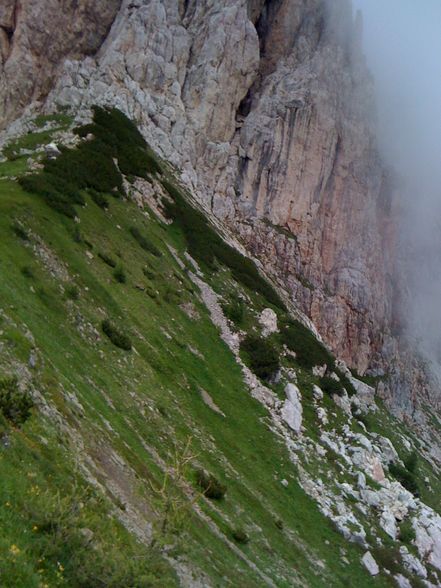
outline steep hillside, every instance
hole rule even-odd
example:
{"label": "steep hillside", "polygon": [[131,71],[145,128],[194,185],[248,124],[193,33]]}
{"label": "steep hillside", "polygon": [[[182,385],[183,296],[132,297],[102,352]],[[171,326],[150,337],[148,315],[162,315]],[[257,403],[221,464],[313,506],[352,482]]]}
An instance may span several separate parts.
{"label": "steep hillside", "polygon": [[360,373],[390,374],[384,389],[397,412],[411,414],[417,402],[429,396],[419,365],[397,340],[400,324],[395,270],[396,262],[393,185],[376,147],[372,81],[361,52],[361,25],[353,16],[349,0],[221,0],[145,0],[104,2],[85,0],[64,3],[62,11],[54,10],[52,0],[9,1],[0,11],[0,28],[4,41],[0,99],[3,127],[25,110],[54,109],[61,105],[80,112],[96,103],[118,107],[137,121],[153,148],[176,167],[184,184],[216,217],[224,221],[302,311],[312,319],[329,347]]}
{"label": "steep hillside", "polygon": [[440,461],[433,449],[441,424],[436,417],[417,435],[387,413],[375,392],[380,381],[361,382],[323,346],[306,326],[307,321],[240,250],[243,246],[210,220],[178,180],[172,166],[157,158],[134,126],[120,111],[95,108],[93,123],[88,110],[80,114],[89,124],[73,132],[77,124],[66,111],[20,122],[21,131],[3,146],[4,159],[0,164],[0,318],[1,477],[0,482],[0,585],[9,587],[78,586],[84,587],[207,586],[399,586],[441,585]]}

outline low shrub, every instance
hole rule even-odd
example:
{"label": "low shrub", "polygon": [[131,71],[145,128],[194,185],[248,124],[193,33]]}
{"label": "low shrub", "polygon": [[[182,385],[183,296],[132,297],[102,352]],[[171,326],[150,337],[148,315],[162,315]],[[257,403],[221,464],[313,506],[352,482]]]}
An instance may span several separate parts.
{"label": "low shrub", "polygon": [[343,387],[344,387],[346,391],[350,397],[356,395],[357,393],[355,388],[350,380],[347,376],[337,369],[335,371],[339,377]]}
{"label": "low shrub", "polygon": [[403,487],[416,496],[418,496],[419,492],[418,483],[415,476],[415,473],[410,471],[401,465],[393,463],[389,465],[389,471],[393,477],[402,484]]}
{"label": "low shrub", "polygon": [[126,335],[122,333],[107,319],[102,321],[101,327],[103,332],[115,346],[123,350],[127,351],[131,351],[132,345],[130,338]]}
{"label": "low shrub", "polygon": [[226,317],[235,324],[239,326],[243,323],[245,308],[244,302],[238,298],[234,298],[229,302],[222,305],[222,308]]}
{"label": "low shrub", "polygon": [[107,198],[101,192],[97,192],[96,190],[91,189],[90,188],[89,193],[92,199],[101,209],[106,210],[109,208],[109,202]]}
{"label": "low shrub", "polygon": [[18,223],[13,223],[11,228],[15,235],[21,239],[25,241],[30,241],[29,236],[25,229]]}
{"label": "low shrub", "polygon": [[145,266],[142,271],[143,271],[144,275],[150,280],[154,280],[156,276],[156,274],[147,268]]}
{"label": "low shrub", "polygon": [[400,525],[399,532],[399,540],[404,543],[411,544],[416,538],[416,533],[411,521],[411,520],[407,519]]}
{"label": "low shrub", "polygon": [[75,226],[72,231],[72,238],[74,242],[79,244],[80,243],[83,241],[82,237],[81,232],[78,226]]}
{"label": "low shrub", "polygon": [[115,279],[118,283],[122,283],[122,284],[127,282],[127,278],[124,269],[121,267],[117,267],[113,273],[113,275]]}
{"label": "low shrub", "polygon": [[79,299],[80,293],[79,288],[75,285],[68,285],[66,289],[66,297],[70,300],[75,301]]}
{"label": "low shrub", "polygon": [[397,547],[384,546],[382,547],[377,547],[373,548],[372,552],[373,557],[380,567],[389,570],[393,574],[400,574],[402,571],[402,565],[401,556]]}
{"label": "low shrub", "polygon": [[105,263],[112,268],[116,268],[117,264],[117,262],[111,257],[105,253],[103,252],[98,252],[98,257]]}
{"label": "low shrub", "polygon": [[148,239],[141,233],[137,227],[131,227],[130,230],[131,235],[133,236],[140,246],[141,248],[157,257],[159,257],[162,255],[158,248]]}
{"label": "low shrub", "polygon": [[248,534],[241,528],[236,528],[231,531],[231,535],[234,540],[235,541],[240,544],[246,544],[248,543],[250,539]]}
{"label": "low shrub", "polygon": [[249,334],[241,343],[240,347],[241,351],[245,353],[247,362],[253,373],[263,380],[268,380],[276,373],[280,366],[278,353],[273,345],[266,339],[261,338],[257,336]]}
{"label": "low shrub", "polygon": [[29,266],[24,266],[21,268],[21,272],[23,276],[27,278],[32,279],[35,277],[32,268]]}
{"label": "low shrub", "polygon": [[208,498],[218,500],[222,499],[226,495],[227,487],[211,474],[209,474],[202,470],[198,470],[196,473],[196,481],[198,485],[201,489],[204,495]]}
{"label": "low shrub", "polygon": [[169,285],[167,285],[164,290],[163,295],[163,299],[166,303],[174,305],[178,305],[182,300],[182,297],[179,291],[174,288],[173,286]]}
{"label": "low shrub", "polygon": [[[91,132],[93,139],[83,141],[75,148],[60,147],[61,154],[55,159],[47,160],[43,171],[20,177],[19,182],[25,190],[43,197],[48,205],[71,219],[76,216],[74,204],[84,205],[83,190],[88,190],[96,204],[105,210],[109,204],[104,192],[115,195],[124,194],[122,173],[143,177],[147,177],[149,173],[160,173],[160,166],[153,152],[148,146],[134,123],[118,110],[94,107],[93,123],[76,129],[78,135],[85,137]],[[119,169],[115,163],[116,158],[119,163]]]}
{"label": "low shrub", "polygon": [[185,236],[190,255],[197,261],[210,269],[216,269],[216,261],[230,268],[233,276],[238,282],[254,291],[259,293],[271,304],[285,311],[286,307],[274,288],[260,274],[252,260],[244,256],[224,241],[217,233],[202,212],[193,207],[181,193],[179,189],[165,179],[162,183],[164,188],[172,199],[172,203],[164,200],[163,205],[165,213],[168,217],[176,221],[182,229]]}
{"label": "low shrub", "polygon": [[298,321],[290,318],[284,320],[281,324],[280,336],[283,343],[292,351],[296,353],[296,360],[302,368],[311,369],[315,366],[325,364],[333,370],[335,362],[331,354],[322,343],[318,341],[311,331]]}
{"label": "low shrub", "polygon": [[34,405],[32,398],[28,392],[22,392],[19,388],[17,379],[14,377],[0,379],[0,409],[4,417],[14,425],[19,426],[26,422],[31,417],[31,410]]}
{"label": "low shrub", "polygon": [[342,396],[344,392],[343,387],[340,381],[338,381],[333,378],[327,376],[323,376],[320,380],[319,386],[323,391],[330,396],[335,395]]}
{"label": "low shrub", "polygon": [[404,465],[407,470],[412,473],[416,473],[417,468],[418,464],[418,455],[416,451],[413,451],[408,457],[403,460]]}

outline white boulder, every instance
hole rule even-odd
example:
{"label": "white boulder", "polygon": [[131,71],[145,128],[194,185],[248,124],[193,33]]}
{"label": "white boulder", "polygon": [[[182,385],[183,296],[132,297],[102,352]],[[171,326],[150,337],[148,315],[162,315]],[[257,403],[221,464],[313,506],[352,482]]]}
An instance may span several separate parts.
{"label": "white boulder", "polygon": [[361,561],[369,573],[373,576],[378,575],[380,570],[378,565],[372,555],[368,550],[363,556],[361,560]]}
{"label": "white boulder", "polygon": [[300,391],[296,385],[289,383],[285,388],[285,393],[287,397],[284,403],[281,411],[281,415],[283,419],[293,431],[295,431],[298,435],[301,431],[302,419],[302,408]]}
{"label": "white boulder", "polygon": [[265,308],[262,312],[259,317],[259,321],[262,327],[262,336],[267,337],[273,333],[278,332],[277,315],[273,310],[269,308]]}

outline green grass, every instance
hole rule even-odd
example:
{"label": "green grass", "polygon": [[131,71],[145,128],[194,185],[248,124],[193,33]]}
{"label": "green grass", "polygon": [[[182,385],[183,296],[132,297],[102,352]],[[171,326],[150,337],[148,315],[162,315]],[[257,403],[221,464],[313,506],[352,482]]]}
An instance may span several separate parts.
{"label": "green grass", "polygon": [[[182,238],[172,225],[165,234],[160,222],[146,220],[132,204],[115,200],[108,212],[89,206],[79,212],[82,241],[72,239],[72,223],[9,181],[0,183],[0,229],[5,236],[0,245],[0,263],[7,278],[0,283],[0,298],[10,329],[32,333],[40,359],[32,376],[45,398],[83,439],[82,455],[91,455],[97,461],[113,449],[134,469],[136,482],[135,494],[143,497],[143,503],[154,505],[150,482],[160,483],[163,475],[152,455],[156,453],[167,462],[176,443],[184,444],[189,436],[198,462],[229,488],[225,498],[214,505],[209,501],[201,501],[201,508],[228,539],[232,529],[247,529],[251,541],[237,546],[279,586],[292,586],[296,578],[302,578],[310,586],[321,586],[331,580],[335,586],[344,585],[349,576],[361,586],[370,585],[359,562],[362,550],[345,542],[296,483],[297,473],[283,444],[268,430],[266,412],[249,394],[243,384],[241,371],[220,338],[197,294],[188,290],[188,278],[164,246],[160,258],[154,256],[148,261],[159,294],[155,299],[130,284],[147,282],[145,253],[136,241],[126,238],[133,226],[160,245],[165,239],[182,253]],[[215,585],[236,584],[238,577],[244,586],[258,586],[263,580],[195,515],[189,521],[185,537],[185,557],[209,575]],[[11,224],[19,221],[26,231],[39,234],[58,258],[63,260],[82,295],[74,302],[60,296],[59,283],[33,253],[31,247],[11,230]],[[129,354],[107,343],[103,335],[98,339],[88,323],[97,330],[107,315],[131,330],[134,353]],[[108,267],[98,256],[88,258],[86,241],[113,259],[120,259],[127,271],[127,286],[112,281]],[[6,346],[3,361],[13,371],[16,360],[27,360],[30,346],[27,339]],[[170,287],[196,306],[200,319],[191,320],[174,301],[166,301],[164,295]],[[225,415],[223,419],[202,402],[198,387],[205,389]],[[113,535],[100,530],[91,514],[86,526],[102,538],[102,551],[109,549],[106,538]],[[29,586],[33,586],[34,560],[26,555],[22,572]],[[27,425],[43,432],[51,429],[38,410]],[[33,288],[18,268],[36,265]],[[344,546],[349,550],[351,564],[347,567],[340,562],[339,549]],[[36,535],[29,534],[27,552],[39,553]],[[12,525],[4,541],[20,546]],[[55,471],[59,466],[51,444],[47,450]],[[74,393],[81,405],[81,411],[68,400],[67,392]],[[67,582],[75,580],[74,572],[63,564]],[[19,484],[22,474],[17,466],[11,484]],[[322,558],[327,566],[321,571],[313,562]],[[278,480],[289,477],[290,487],[284,488]],[[203,354],[204,360],[189,351],[189,346]],[[56,483],[48,482],[46,487],[56,493]],[[283,532],[273,521],[284,520]],[[379,578],[375,585],[387,585],[387,581]],[[14,446],[8,455],[17,460]],[[104,483],[103,470],[95,475]],[[76,455],[71,446],[65,456]],[[51,567],[52,580],[57,571]],[[109,493],[104,499],[115,500]]]}
{"label": "green grass", "polygon": [[[118,520],[130,518],[131,524],[160,533],[166,502],[160,495],[177,450],[190,445],[193,458],[185,478],[189,499],[177,485],[171,494],[188,506],[195,499],[200,513],[189,512],[175,529],[172,524],[158,544],[173,546],[170,555],[191,563],[195,576],[205,573],[213,586],[264,586],[263,573],[277,586],[391,586],[391,580],[383,574],[372,580],[359,562],[364,550],[346,541],[299,486],[297,470],[282,439],[274,434],[267,410],[251,396],[232,353],[221,340],[195,285],[169,250],[170,245],[186,265],[186,248],[201,265],[207,281],[222,297],[231,320],[251,334],[259,335],[258,313],[270,304],[277,310],[280,323],[294,331],[264,340],[284,367],[296,367],[308,435],[315,440],[319,435],[311,387],[318,381],[309,368],[322,360],[334,369],[334,359],[301,323],[287,323],[283,301],[250,261],[228,246],[180,189],[148,147],[134,125],[116,110],[95,109],[94,123],[77,131],[83,136],[91,131],[96,138],[84,149],[98,149],[101,158],[117,157],[123,173],[149,178],[159,175],[174,201],[165,207],[175,222],[167,226],[124,199],[107,199],[106,190],[93,193],[92,168],[72,149],[46,168],[51,186],[74,211],[63,215],[12,181],[0,180],[0,264],[0,345],[2,378],[17,374],[37,394],[35,410],[20,430],[0,421],[0,456],[7,478],[0,481],[1,571],[4,586],[41,587],[41,577],[51,586],[175,586],[178,582],[160,549],[137,541]],[[225,495],[219,498],[204,496],[193,472],[206,470]],[[308,470],[318,477],[329,473],[342,482],[338,456],[329,456],[327,471],[311,457]],[[340,428],[346,421],[341,410],[326,395],[322,404],[328,411],[331,427]],[[202,399],[201,389],[207,392],[224,416],[212,410]],[[283,356],[283,343],[297,352],[297,360]],[[46,244],[46,255],[39,255],[35,234]],[[100,487],[85,482],[84,467]],[[182,304],[192,304],[195,312],[190,318]],[[124,280],[115,279],[113,272],[123,268]],[[418,462],[417,473],[426,472],[426,464]],[[35,123],[39,127],[54,119],[43,118]],[[282,383],[272,389],[283,397]],[[342,562],[342,549],[350,563]],[[65,272],[53,271],[58,263]],[[246,302],[237,304],[239,294]],[[279,482],[288,479],[288,488]]]}

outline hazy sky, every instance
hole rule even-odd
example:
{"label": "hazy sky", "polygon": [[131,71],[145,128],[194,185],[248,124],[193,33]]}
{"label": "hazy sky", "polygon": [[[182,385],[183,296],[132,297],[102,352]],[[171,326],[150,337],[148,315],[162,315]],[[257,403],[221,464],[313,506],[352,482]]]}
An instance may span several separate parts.
{"label": "hazy sky", "polygon": [[435,172],[441,174],[441,136],[441,0],[353,0],[355,8],[361,8],[364,16],[364,44],[369,64],[376,81],[382,138],[396,164],[403,163],[405,168],[414,162],[418,166],[417,173]]}
{"label": "hazy sky", "polygon": [[407,180],[400,196],[405,214],[401,222],[401,233],[407,256],[407,271],[410,277],[410,293],[407,313],[409,332],[422,340],[424,349],[441,363],[441,0],[353,0],[354,8],[361,8],[364,16],[364,46],[367,59],[375,80],[379,118],[379,136],[385,155],[401,176]]}

